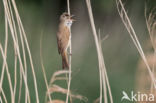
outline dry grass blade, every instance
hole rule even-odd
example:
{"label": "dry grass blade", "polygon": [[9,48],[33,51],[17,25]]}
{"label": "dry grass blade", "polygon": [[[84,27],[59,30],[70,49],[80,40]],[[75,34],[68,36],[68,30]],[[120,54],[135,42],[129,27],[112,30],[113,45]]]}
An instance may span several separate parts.
{"label": "dry grass blade", "polygon": [[125,10],[124,6],[121,0],[116,0],[117,6],[118,11],[122,21],[123,21],[124,24],[126,28],[129,33],[131,38],[133,41],[133,42],[135,45],[143,60],[147,68],[152,81],[155,88],[156,88],[156,83],[155,78],[147,61],[146,57],[142,48],[136,34],[132,25],[126,11]]}
{"label": "dry grass blade", "polygon": [[[66,95],[68,92],[69,92],[70,100],[72,98],[81,100],[85,102],[87,102],[88,99],[87,98],[80,95],[76,95],[71,93],[71,91],[67,91],[69,90],[64,88],[63,88],[58,85],[54,84],[56,82],[54,81],[63,80],[68,80],[68,77],[67,79],[66,74],[69,74],[69,71],[64,70],[60,70],[60,71],[55,72],[53,75],[47,88],[48,88],[47,93],[45,100],[45,103],[50,103],[55,101],[55,99],[54,98],[50,100],[51,99],[47,100],[47,95],[50,96],[51,96],[55,93],[58,92],[56,93],[61,93]],[[63,100],[58,100],[58,103],[60,101],[60,103],[61,103],[61,101]],[[63,102],[65,103],[64,100]],[[72,103],[71,100],[70,102]],[[50,102],[47,102],[48,101]]]}
{"label": "dry grass blade", "polygon": [[103,88],[104,96],[103,95],[105,102],[105,103],[109,103],[108,102],[107,98],[108,100],[107,93],[107,87],[108,89],[110,101],[110,103],[113,103],[113,100],[110,87],[109,83],[106,69],[104,61],[104,57],[102,51],[101,44],[101,40],[99,40],[97,36],[97,32],[96,30],[93,16],[92,9],[91,5],[90,0],[86,0],[87,8],[88,8],[88,12],[90,20],[91,25],[94,38],[96,46],[97,53],[98,57],[99,67],[100,77],[100,101],[99,99],[100,103],[102,103],[102,95],[103,93],[101,91]]}
{"label": "dry grass blade", "polygon": [[[49,92],[52,93],[56,92],[64,94],[67,94],[68,90],[69,89],[65,89],[57,85],[53,85],[50,89],[49,87]],[[80,95],[76,95],[71,93],[71,91],[69,91],[69,96],[71,96],[71,97],[76,99],[83,100],[85,102],[89,101],[88,100],[87,98]]]}
{"label": "dry grass blade", "polygon": [[56,80],[57,76],[59,76],[63,74],[68,74],[70,72],[65,70],[61,70],[56,72],[55,72],[52,77],[50,81],[50,82],[52,85],[54,81],[57,80],[57,78]]}
{"label": "dry grass blade", "polygon": [[[60,80],[68,80],[64,78],[67,78],[65,77],[58,77],[61,75],[70,73],[68,72],[70,71],[62,70],[58,71],[53,74],[52,76],[49,84],[48,83],[46,76],[46,75],[43,63],[42,59],[42,55],[41,58],[41,62],[43,74],[46,85],[47,91],[47,93],[45,97],[45,103],[47,103],[47,96],[48,94],[49,101],[53,101],[50,94],[50,91],[49,91],[54,84],[55,81]],[[40,53],[40,55],[41,55],[41,54]]]}

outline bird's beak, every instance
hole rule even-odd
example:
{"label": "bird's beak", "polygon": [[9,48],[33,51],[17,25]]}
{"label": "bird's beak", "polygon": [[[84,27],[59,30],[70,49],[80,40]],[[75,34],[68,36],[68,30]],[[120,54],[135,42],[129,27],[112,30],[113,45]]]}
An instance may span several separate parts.
{"label": "bird's beak", "polygon": [[77,21],[71,17],[74,17],[76,15],[71,15],[70,18],[72,21]]}
{"label": "bird's beak", "polygon": [[71,19],[73,21],[77,21],[75,19]]}
{"label": "bird's beak", "polygon": [[74,17],[76,15],[71,15],[70,18]]}

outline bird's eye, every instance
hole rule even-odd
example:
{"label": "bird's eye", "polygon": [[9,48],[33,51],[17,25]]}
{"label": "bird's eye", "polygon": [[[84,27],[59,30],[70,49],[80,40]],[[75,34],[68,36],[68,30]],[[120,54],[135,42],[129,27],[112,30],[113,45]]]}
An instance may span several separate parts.
{"label": "bird's eye", "polygon": [[70,16],[67,14],[65,14],[65,16]]}

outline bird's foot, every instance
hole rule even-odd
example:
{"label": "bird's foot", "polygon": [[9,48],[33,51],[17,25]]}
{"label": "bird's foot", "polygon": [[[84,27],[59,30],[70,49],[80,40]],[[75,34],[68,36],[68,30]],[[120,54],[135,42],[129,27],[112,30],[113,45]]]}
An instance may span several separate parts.
{"label": "bird's foot", "polygon": [[68,55],[72,56],[72,53],[68,53]]}

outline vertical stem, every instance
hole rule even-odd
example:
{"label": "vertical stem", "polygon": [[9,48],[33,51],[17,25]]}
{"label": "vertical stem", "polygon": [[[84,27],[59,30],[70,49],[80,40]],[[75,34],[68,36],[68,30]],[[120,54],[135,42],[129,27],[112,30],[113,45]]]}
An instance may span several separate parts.
{"label": "vertical stem", "polygon": [[[24,28],[19,15],[16,5],[15,0],[12,0],[13,7],[15,12],[18,23],[19,28],[22,30],[22,34],[21,35],[23,34],[24,39],[26,46],[28,54],[28,56],[29,58],[32,71],[34,83],[35,92],[36,96],[36,103],[39,103],[38,87],[37,84],[36,76],[33,63],[31,54],[29,46],[27,39],[26,34],[24,30]],[[26,80],[28,79],[25,79],[26,83],[27,81]]]}
{"label": "vertical stem", "polygon": [[70,14],[70,5],[69,0],[67,0],[67,5],[68,9],[67,7],[68,11],[68,14]]}
{"label": "vertical stem", "polygon": [[48,96],[50,101],[52,101],[52,100],[49,90],[48,81],[47,80],[46,73],[43,62],[42,53],[42,40],[43,36],[42,38],[43,34],[41,34],[41,35],[40,39],[41,37],[40,42],[40,57],[42,69],[42,74],[43,72],[44,80],[46,85],[47,93],[46,91],[45,103],[47,103],[47,96]]}
{"label": "vertical stem", "polygon": [[[69,75],[68,79],[69,77],[68,84],[68,91],[66,97],[66,103],[68,103],[68,100],[69,98],[68,99],[70,92],[71,78],[71,59],[72,59],[71,55],[70,55],[69,56]],[[70,42],[69,40],[70,44],[69,49],[70,54],[71,54],[72,54],[72,50],[71,39],[71,27],[70,30],[70,40],[69,38]],[[68,13],[70,16],[70,4],[69,0],[67,0]]]}
{"label": "vertical stem", "polygon": [[104,60],[104,56],[103,56],[101,44],[99,39],[98,39],[96,30],[95,26],[94,19],[92,11],[91,3],[90,0],[86,0],[86,2],[88,10],[89,17],[90,21],[93,34],[96,46],[97,53],[98,57],[99,65],[99,72],[101,72],[100,83],[100,102],[102,101],[101,96],[102,96],[101,87],[103,84],[104,99],[105,100],[104,103],[108,103],[107,88],[108,86],[108,88],[110,103],[113,103],[113,101],[110,87],[107,74]]}

